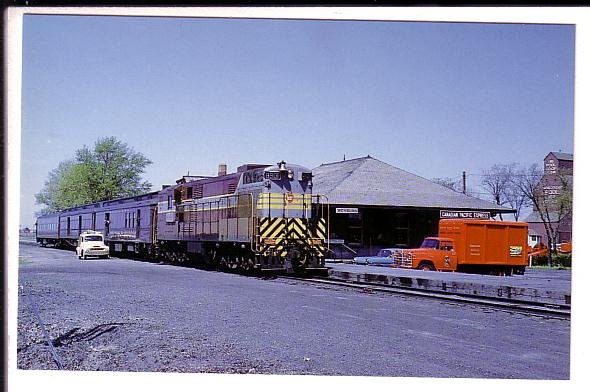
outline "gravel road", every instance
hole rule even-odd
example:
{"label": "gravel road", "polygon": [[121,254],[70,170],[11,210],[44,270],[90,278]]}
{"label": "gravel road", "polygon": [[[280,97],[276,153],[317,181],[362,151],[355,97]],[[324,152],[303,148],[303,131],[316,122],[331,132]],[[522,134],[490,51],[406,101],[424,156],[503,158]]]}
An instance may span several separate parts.
{"label": "gravel road", "polygon": [[[326,288],[279,279],[269,280],[124,259],[79,261],[73,252],[27,245],[20,245],[17,359],[19,369],[49,369],[117,371],[246,374],[509,378],[538,379],[567,379],[569,375],[569,352],[570,324],[568,320],[526,315],[468,305],[463,305],[341,288]],[[56,357],[52,356],[46,334],[54,346]],[[37,313],[45,330],[38,324]]]}

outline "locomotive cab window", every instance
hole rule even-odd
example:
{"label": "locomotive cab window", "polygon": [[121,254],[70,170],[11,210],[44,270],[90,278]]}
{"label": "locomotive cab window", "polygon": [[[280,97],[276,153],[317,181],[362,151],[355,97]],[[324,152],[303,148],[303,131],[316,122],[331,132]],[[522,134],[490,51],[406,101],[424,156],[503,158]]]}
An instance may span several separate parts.
{"label": "locomotive cab window", "polygon": [[299,175],[300,179],[298,180],[306,182],[307,181],[311,181],[312,179],[312,173],[310,172],[301,172]]}

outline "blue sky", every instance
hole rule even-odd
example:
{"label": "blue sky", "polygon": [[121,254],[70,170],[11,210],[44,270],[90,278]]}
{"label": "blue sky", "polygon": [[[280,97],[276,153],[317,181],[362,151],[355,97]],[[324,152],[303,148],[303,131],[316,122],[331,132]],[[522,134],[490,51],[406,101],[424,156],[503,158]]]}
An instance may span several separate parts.
{"label": "blue sky", "polygon": [[482,169],[498,163],[540,163],[549,151],[573,152],[575,26],[555,25],[291,20],[260,20],[26,15],[23,22],[21,224],[30,227],[34,222],[34,194],[41,189],[49,171],[84,145],[92,146],[99,137],[114,135],[154,161],[143,176],[157,189],[187,173],[215,175],[218,163],[226,163],[231,171],[243,163],[274,163],[281,160],[314,167],[324,163],[370,155],[385,162],[424,177],[460,177],[463,170],[468,172],[468,186],[475,186]]}

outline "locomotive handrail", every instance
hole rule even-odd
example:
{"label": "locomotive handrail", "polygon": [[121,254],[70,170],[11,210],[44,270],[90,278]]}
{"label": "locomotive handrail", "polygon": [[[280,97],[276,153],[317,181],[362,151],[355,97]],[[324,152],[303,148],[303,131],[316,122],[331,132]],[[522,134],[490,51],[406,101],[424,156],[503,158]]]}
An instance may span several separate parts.
{"label": "locomotive handrail", "polygon": [[254,198],[253,193],[248,193],[251,199],[251,220],[250,218],[252,230],[251,240],[250,243],[252,252],[255,253],[256,251],[256,239],[258,235],[256,232],[257,226],[256,222],[257,218],[255,215]]}
{"label": "locomotive handrail", "polygon": [[[317,203],[320,204],[320,198],[325,198],[326,202],[327,209],[326,226],[327,227],[326,232],[325,244],[327,253],[330,252],[329,242],[330,224],[330,214],[329,199],[327,195],[323,194],[314,194],[316,195],[312,195],[312,204],[313,202],[313,196],[317,196]],[[323,209],[322,211],[322,216],[323,214]]]}

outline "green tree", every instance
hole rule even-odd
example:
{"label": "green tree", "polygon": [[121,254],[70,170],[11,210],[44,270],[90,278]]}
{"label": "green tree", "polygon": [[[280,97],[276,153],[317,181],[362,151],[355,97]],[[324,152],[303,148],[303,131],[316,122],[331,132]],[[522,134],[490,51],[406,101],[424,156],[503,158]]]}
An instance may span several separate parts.
{"label": "green tree", "polygon": [[74,159],[61,162],[58,167],[50,172],[43,189],[35,195],[37,203],[46,205],[42,213],[57,211],[78,205],[86,204],[109,199],[132,196],[147,192],[151,189],[151,183],[141,180],[141,176],[146,166],[153,163],[142,154],[136,152],[126,144],[112,137],[98,139],[93,149],[84,146],[76,151]]}
{"label": "green tree", "polygon": [[57,211],[66,208],[62,203],[63,198],[60,197],[60,188],[63,188],[63,184],[62,180],[72,169],[75,164],[73,160],[67,160],[59,163],[58,167],[49,172],[47,180],[45,181],[43,189],[35,195],[36,203],[40,205],[44,205],[46,206],[37,213],[40,215]]}

